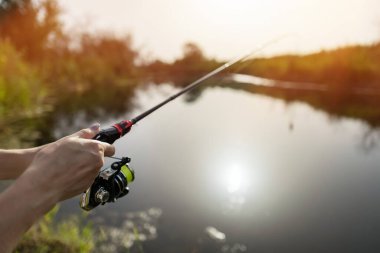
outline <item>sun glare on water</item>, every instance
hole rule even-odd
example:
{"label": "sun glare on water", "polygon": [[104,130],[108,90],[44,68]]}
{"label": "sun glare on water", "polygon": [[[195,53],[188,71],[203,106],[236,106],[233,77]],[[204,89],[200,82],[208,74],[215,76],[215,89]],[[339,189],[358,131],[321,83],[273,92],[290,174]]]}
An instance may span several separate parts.
{"label": "sun glare on water", "polygon": [[241,166],[240,166],[237,164],[235,164],[225,172],[225,181],[228,193],[235,193],[239,191],[243,188],[244,180],[243,172],[242,171]]}

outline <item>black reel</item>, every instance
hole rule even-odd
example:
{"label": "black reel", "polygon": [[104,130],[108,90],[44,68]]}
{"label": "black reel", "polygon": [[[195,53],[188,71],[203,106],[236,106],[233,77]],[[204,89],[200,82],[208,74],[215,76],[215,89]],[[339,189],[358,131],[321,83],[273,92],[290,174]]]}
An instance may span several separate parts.
{"label": "black reel", "polygon": [[99,175],[95,178],[94,182],[91,187],[87,189],[81,198],[80,204],[81,208],[88,211],[96,207],[100,204],[104,205],[105,203],[110,202],[114,202],[118,199],[128,194],[129,190],[128,185],[133,182],[135,177],[133,169],[130,168],[128,164],[131,159],[127,157],[123,157],[118,161],[112,163],[111,166],[104,169],[100,171]]}

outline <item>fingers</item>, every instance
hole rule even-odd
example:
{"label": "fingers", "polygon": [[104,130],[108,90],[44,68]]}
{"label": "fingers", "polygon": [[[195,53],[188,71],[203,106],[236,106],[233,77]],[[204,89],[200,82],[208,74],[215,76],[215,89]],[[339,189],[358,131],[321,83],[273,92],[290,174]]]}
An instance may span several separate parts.
{"label": "fingers", "polygon": [[[89,128],[83,129],[70,136],[75,137],[76,137],[84,139],[92,139],[100,130],[100,125],[99,123],[95,123]],[[111,156],[115,154],[115,147],[107,143],[93,140],[89,140],[90,142],[94,142],[97,144],[98,150],[102,152],[104,156]]]}
{"label": "fingers", "polygon": [[115,148],[114,146],[107,143],[101,142],[99,142],[103,149],[104,155],[105,156],[109,157],[114,155],[115,153]]}
{"label": "fingers", "polygon": [[88,139],[92,139],[100,130],[100,124],[98,123],[96,123],[91,126],[91,127],[84,129],[81,130],[71,135],[72,137],[76,137]]}
{"label": "fingers", "polygon": [[97,155],[99,155],[99,153],[102,157],[105,156],[109,156],[107,157],[114,155],[115,151],[115,147],[107,143],[95,140],[90,140],[80,139],[80,140],[84,146],[84,148]]}

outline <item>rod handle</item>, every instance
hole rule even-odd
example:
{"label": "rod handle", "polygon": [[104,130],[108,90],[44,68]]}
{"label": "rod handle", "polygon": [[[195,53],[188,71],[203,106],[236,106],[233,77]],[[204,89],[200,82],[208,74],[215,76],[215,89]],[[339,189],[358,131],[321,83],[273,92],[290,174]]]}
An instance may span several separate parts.
{"label": "rod handle", "polygon": [[93,139],[103,142],[110,143],[108,144],[113,144],[115,141],[121,137],[117,129],[113,126],[108,128],[100,130],[100,131]]}
{"label": "rod handle", "polygon": [[118,139],[123,136],[130,131],[131,128],[133,124],[132,121],[126,120],[127,121],[122,121],[108,128],[100,130],[100,131],[93,139],[112,144]]}

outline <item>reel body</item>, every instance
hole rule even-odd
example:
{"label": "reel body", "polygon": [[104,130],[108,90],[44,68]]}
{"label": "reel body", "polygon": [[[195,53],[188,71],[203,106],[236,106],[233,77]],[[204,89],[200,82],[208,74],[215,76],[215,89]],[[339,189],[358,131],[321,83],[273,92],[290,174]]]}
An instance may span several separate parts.
{"label": "reel body", "polygon": [[130,158],[124,157],[119,160],[111,164],[111,166],[104,169],[100,171],[98,176],[95,178],[94,182],[85,192],[81,197],[80,205],[83,210],[89,211],[101,204],[103,205],[108,202],[114,202],[118,199],[128,194],[129,190],[128,185],[133,182],[135,177],[133,169],[130,168],[128,164],[130,162]]}

